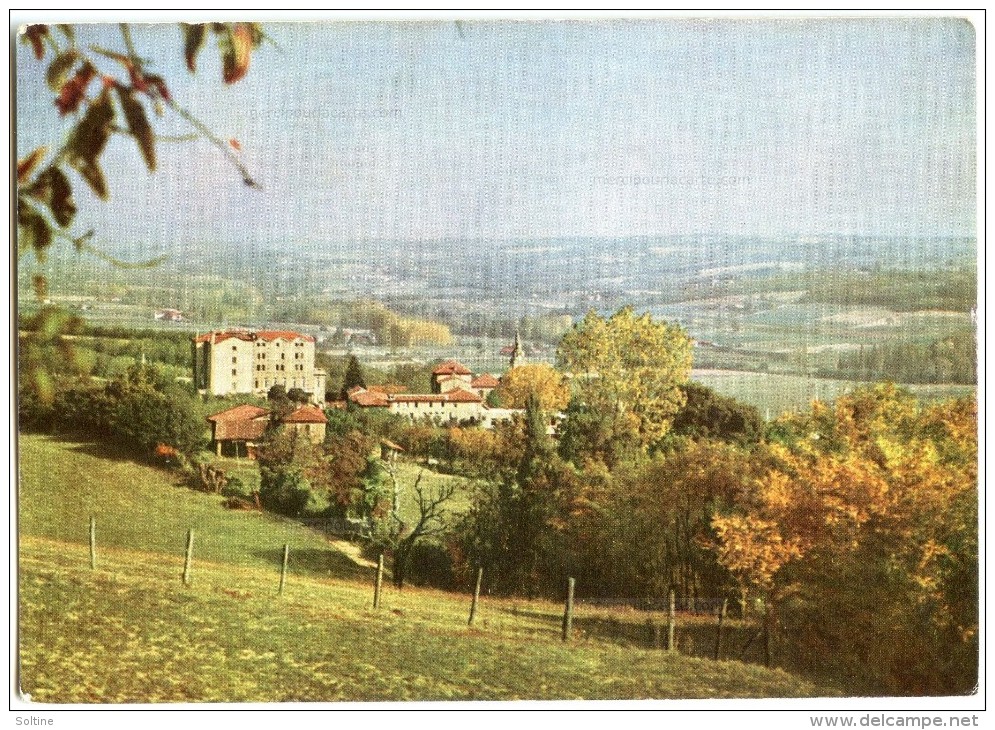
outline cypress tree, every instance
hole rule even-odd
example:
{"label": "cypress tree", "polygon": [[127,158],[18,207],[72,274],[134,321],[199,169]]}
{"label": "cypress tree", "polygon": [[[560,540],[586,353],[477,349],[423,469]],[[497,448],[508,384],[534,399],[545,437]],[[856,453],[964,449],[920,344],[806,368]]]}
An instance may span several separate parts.
{"label": "cypress tree", "polygon": [[366,389],[366,384],[359,361],[355,355],[349,354],[347,364],[344,376],[343,385],[340,394],[340,400],[348,400],[348,391],[358,385]]}

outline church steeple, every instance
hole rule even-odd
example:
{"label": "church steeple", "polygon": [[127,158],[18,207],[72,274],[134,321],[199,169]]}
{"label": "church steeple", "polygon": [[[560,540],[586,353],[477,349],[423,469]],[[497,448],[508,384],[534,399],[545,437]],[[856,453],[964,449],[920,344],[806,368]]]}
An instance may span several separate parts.
{"label": "church steeple", "polygon": [[520,335],[520,330],[516,329],[515,340],[510,359],[509,368],[513,368],[520,364],[522,359],[524,356],[524,350]]}

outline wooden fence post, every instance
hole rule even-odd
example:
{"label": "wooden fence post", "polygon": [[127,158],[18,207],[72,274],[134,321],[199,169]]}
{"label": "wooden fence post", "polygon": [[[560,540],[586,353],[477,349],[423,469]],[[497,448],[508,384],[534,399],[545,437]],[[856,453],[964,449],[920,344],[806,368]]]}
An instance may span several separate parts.
{"label": "wooden fence post", "polygon": [[374,609],[379,608],[383,574],[384,568],[384,558],[382,553],[378,557],[378,562],[375,581],[375,587],[373,605]]}
{"label": "wooden fence post", "polygon": [[289,544],[284,544],[283,556],[279,586],[279,594],[282,595],[284,591],[289,555]]}
{"label": "wooden fence post", "polygon": [[189,585],[191,581],[191,568],[193,547],[194,533],[192,529],[188,530],[183,575],[183,585]]}
{"label": "wooden fence post", "polygon": [[723,625],[724,619],[726,618],[728,603],[728,599],[723,599],[721,609],[718,617],[718,621],[714,652],[714,659],[719,661],[721,654],[721,648]]}
{"label": "wooden fence post", "polygon": [[573,604],[575,584],[575,578],[568,578],[567,593],[563,623],[562,636],[562,641],[569,641],[572,631],[573,609]]}
{"label": "wooden fence post", "polygon": [[479,567],[478,569],[474,591],[469,615],[468,626],[472,626],[473,625],[477,609],[482,580],[483,568]]}
{"label": "wooden fence post", "polygon": [[666,647],[668,651],[674,651],[676,647],[675,646],[675,591],[672,587],[669,592],[668,630]]}
{"label": "wooden fence post", "polygon": [[95,522],[95,517],[91,515],[89,523],[89,542],[90,564],[91,570],[96,570],[96,545]]}

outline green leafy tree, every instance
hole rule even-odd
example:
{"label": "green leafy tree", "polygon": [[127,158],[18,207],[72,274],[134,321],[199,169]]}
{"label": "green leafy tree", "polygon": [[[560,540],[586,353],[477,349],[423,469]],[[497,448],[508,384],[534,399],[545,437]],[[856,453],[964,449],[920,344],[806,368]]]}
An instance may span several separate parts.
{"label": "green leafy tree", "polygon": [[367,386],[360,363],[355,355],[350,354],[348,357],[345,372],[343,378],[343,384],[339,396],[341,400],[347,400],[349,391],[356,386],[366,388]]}
{"label": "green leafy tree", "polygon": [[272,428],[279,428],[283,418],[291,413],[295,408],[295,402],[290,396],[283,384],[276,384],[271,386],[267,393],[267,400],[271,413],[270,419]]}
{"label": "green leafy tree", "polygon": [[265,508],[291,517],[301,516],[315,505],[315,492],[328,485],[328,461],[321,446],[315,444],[305,435],[293,429],[273,429],[258,448],[257,459],[260,471],[260,501]]}
{"label": "green leafy tree", "polygon": [[677,436],[685,436],[696,439],[713,439],[742,444],[756,443],[763,436],[765,424],[758,410],[753,406],[739,402],[733,398],[716,393],[713,389],[695,382],[689,382],[681,387],[685,397],[685,406],[674,416],[672,433]]}
{"label": "green leafy tree", "polygon": [[528,400],[525,415],[520,428],[508,429],[506,435],[515,437],[515,442],[504,447],[509,455],[518,453],[508,469],[479,484],[470,512],[459,527],[460,553],[473,564],[484,566],[491,588],[500,592],[532,595],[556,595],[570,564],[569,530],[580,490],[580,482],[573,468],[558,458],[546,430],[546,417],[533,394]]}
{"label": "green leafy tree", "polygon": [[288,390],[286,394],[287,399],[294,405],[306,404],[310,402],[310,398],[309,394],[299,387],[295,387]]}
{"label": "green leafy tree", "polygon": [[376,442],[359,430],[352,429],[344,433],[326,433],[325,450],[327,454],[327,480],[326,487],[330,503],[330,509],[341,515],[352,513],[359,517],[368,518],[376,507],[377,500],[371,498],[371,482],[380,476],[373,473],[370,458]]}
{"label": "green leafy tree", "polygon": [[262,474],[260,482],[260,501],[265,509],[295,518],[303,514],[312,496],[311,485],[300,470],[289,468],[268,468]]}
{"label": "green leafy tree", "polygon": [[[576,399],[581,406],[573,411],[578,414],[598,413],[601,424],[587,419],[582,428],[598,427],[608,432],[604,441],[625,436],[644,449],[660,441],[670,430],[673,419],[686,400],[681,387],[686,383],[691,369],[691,343],[686,333],[678,326],[656,321],[648,314],[636,315],[632,307],[625,307],[607,319],[591,311],[562,338],[557,353],[560,368],[572,376]],[[565,429],[576,428],[569,412]]]}

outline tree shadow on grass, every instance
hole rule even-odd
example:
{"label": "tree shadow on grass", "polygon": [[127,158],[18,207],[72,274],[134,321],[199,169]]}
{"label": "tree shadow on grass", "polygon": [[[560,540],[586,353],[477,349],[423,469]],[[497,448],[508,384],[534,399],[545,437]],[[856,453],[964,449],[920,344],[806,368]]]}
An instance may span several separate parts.
{"label": "tree shadow on grass", "polygon": [[[604,641],[628,647],[644,649],[665,649],[668,623],[665,618],[647,616],[641,620],[636,616],[629,620],[600,616],[583,616],[583,607],[575,607],[572,623],[574,638]],[[763,663],[763,643],[756,639],[756,625],[737,622],[724,626],[721,654],[723,659],[738,659],[752,663]],[[714,655],[716,625],[705,622],[688,622],[678,615],[676,623],[675,642],[677,650],[684,655],[711,659]],[[540,624],[552,635],[559,635],[562,631],[563,614],[528,607],[512,606],[499,608],[503,612]]]}
{"label": "tree shadow on grass", "polygon": [[[288,579],[295,574],[319,578],[357,579],[371,577],[374,572],[369,568],[358,565],[349,557],[332,547],[325,549],[290,549],[288,563]],[[255,550],[254,555],[273,565],[275,570],[279,571],[283,558],[283,549]]]}
{"label": "tree shadow on grass", "polygon": [[110,441],[95,440],[91,438],[68,434],[52,434],[46,436],[49,440],[61,443],[67,446],[67,450],[102,459],[129,463],[156,468],[156,464],[149,460],[140,458],[134,451],[121,444]]}
{"label": "tree shadow on grass", "polygon": [[63,445],[67,451],[121,464],[129,464],[155,470],[162,474],[165,479],[179,484],[182,480],[182,475],[167,464],[155,458],[136,453],[134,449],[118,443],[98,440],[84,436],[57,433],[59,434],[41,434],[44,438]]}

